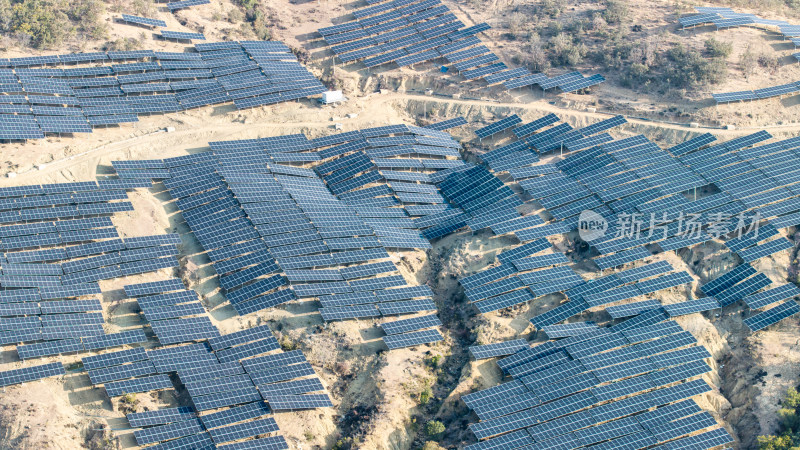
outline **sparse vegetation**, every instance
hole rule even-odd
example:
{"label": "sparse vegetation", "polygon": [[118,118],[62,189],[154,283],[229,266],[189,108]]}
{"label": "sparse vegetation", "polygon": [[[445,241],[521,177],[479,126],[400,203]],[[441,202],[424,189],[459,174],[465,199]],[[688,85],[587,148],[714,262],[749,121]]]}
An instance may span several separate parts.
{"label": "sparse vegetation", "polygon": [[626,1],[622,0],[606,0],[605,5],[606,7],[602,14],[603,19],[609,24],[620,24],[628,19],[630,13]]}
{"label": "sparse vegetation", "polygon": [[72,1],[58,0],[0,0],[0,32],[12,36],[18,45],[40,49],[50,49],[55,48],[71,38],[101,39],[106,36],[107,30],[105,23],[101,20],[106,8],[104,3],[100,0],[76,0]]}
{"label": "sparse vegetation", "polygon": [[710,57],[715,58],[725,58],[729,57],[733,50],[733,43],[720,41],[714,38],[711,38],[706,40],[704,44],[706,52]]}
{"label": "sparse vegetation", "polygon": [[423,445],[422,450],[445,450],[442,446],[437,443],[433,441],[428,441]]}
{"label": "sparse vegetation", "polygon": [[258,39],[263,40],[271,40],[271,35],[269,17],[266,7],[258,0],[237,0],[237,3],[243,7],[245,11],[245,19],[251,24],[253,31]]}
{"label": "sparse vegetation", "polygon": [[142,41],[131,38],[121,38],[113,41],[109,41],[103,46],[103,50],[110,51],[126,51],[140,49],[142,46]]}
{"label": "sparse vegetation", "polygon": [[442,357],[441,355],[433,355],[431,356],[426,358],[425,360],[425,364],[431,368],[434,369],[438,368]]}
{"label": "sparse vegetation", "polygon": [[297,348],[297,344],[291,340],[288,336],[284,335],[280,337],[279,343],[283,351],[289,351],[296,350]]}
{"label": "sparse vegetation", "polygon": [[419,398],[419,404],[424,405],[428,404],[431,398],[432,394],[430,388],[426,388],[420,393]]}
{"label": "sparse vegetation", "polygon": [[119,403],[119,407],[120,411],[126,414],[132,412],[136,412],[137,408],[139,404],[139,400],[135,394],[132,394],[124,394],[120,399]]}
{"label": "sparse vegetation", "polygon": [[724,61],[719,58],[714,58],[710,60],[705,58],[697,51],[689,49],[686,46],[678,45],[667,51],[667,65],[665,71],[666,82],[676,87],[687,88],[697,85],[715,84],[724,81],[727,75],[727,67]]}
{"label": "sparse vegetation", "polygon": [[780,419],[779,429],[777,435],[759,436],[758,441],[759,449],[764,450],[795,450],[800,448],[800,393],[794,388],[790,388],[781,404],[781,408],[778,409],[777,414]]}

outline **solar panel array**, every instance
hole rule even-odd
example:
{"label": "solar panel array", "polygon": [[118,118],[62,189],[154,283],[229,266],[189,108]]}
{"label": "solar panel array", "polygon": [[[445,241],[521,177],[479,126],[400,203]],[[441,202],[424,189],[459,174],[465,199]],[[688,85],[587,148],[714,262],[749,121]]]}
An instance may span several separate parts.
{"label": "solar panel array", "polygon": [[121,238],[109,216],[117,212],[132,211],[132,205],[127,199],[126,190],[151,185],[104,180],[99,182],[85,182],[20,186],[0,189],[0,203],[5,204],[0,232],[0,245],[4,252],[0,261],[0,282],[4,289],[0,297],[1,342],[5,345],[15,344],[21,360],[71,353],[93,351],[147,341],[142,329],[132,329],[110,334],[105,334],[102,303],[95,297],[102,293],[97,282],[177,267],[179,236],[175,234]]}
{"label": "solar panel array", "polygon": [[789,22],[767,19],[763,19],[753,14],[737,13],[730,8],[708,7],[694,7],[698,14],[680,17],[679,22],[682,27],[692,27],[702,25],[713,25],[718,29],[728,28],[738,26],[756,26],[772,32],[776,31],[785,38],[789,38],[800,36],[800,26],[787,23]]}
{"label": "solar panel array", "polygon": [[421,316],[409,319],[404,319],[392,322],[386,322],[380,325],[386,334],[383,339],[387,346],[391,349],[399,348],[435,342],[444,340],[438,330],[434,330],[426,329],[443,325],[436,315],[429,315],[427,316]]}
{"label": "solar panel array", "polygon": [[724,93],[716,93],[712,94],[713,99],[718,103],[727,103],[770,98],[773,97],[780,97],[786,95],[793,95],[800,92],[800,81],[798,81],[751,91],[740,91]]}
{"label": "solar panel array", "polygon": [[498,361],[501,370],[512,377],[511,381],[462,396],[467,405],[481,420],[468,426],[480,442],[464,447],[468,449],[511,448],[529,445],[533,448],[576,448],[586,446],[602,448],[636,448],[668,442],[702,442],[729,443],[733,438],[690,398],[712,390],[700,376],[712,370],[704,360],[712,356],[675,322],[661,320],[647,324],[642,323],[622,329],[603,328],[557,341],[548,341],[531,347],[525,346],[515,353]]}
{"label": "solar panel array", "polygon": [[[325,389],[300,351],[283,352],[267,325],[223,335],[208,336],[203,343],[157,348],[149,350],[140,347],[83,358],[83,363],[94,385],[103,385],[109,396],[173,389],[173,383],[168,375],[175,374],[188,393],[194,407],[185,406],[128,414],[128,422],[136,429],[133,434],[139,446],[158,443],[169,448],[219,444],[258,436],[262,438],[248,441],[248,445],[269,445],[273,448],[286,448],[283,438],[272,434],[279,430],[274,420],[268,416],[274,411],[308,409],[333,406]],[[130,286],[131,289],[148,288],[152,297],[156,282],[148,286]],[[49,368],[46,376],[57,375],[59,371]],[[15,379],[24,378],[14,372],[8,374]]]}
{"label": "solar panel array", "polygon": [[509,89],[539,84],[542,88],[559,87],[565,92],[577,91],[603,82],[604,78],[600,74],[586,77],[580,74],[563,79],[558,77],[550,78],[542,74],[531,74],[526,68],[509,68],[503,63],[497,63],[499,58],[483,45],[476,35],[491,28],[485,23],[467,27],[438,0],[396,0],[384,4],[365,7],[354,11],[355,20],[323,28],[318,30],[335,55],[345,63],[361,61],[368,67],[374,67],[389,63],[406,66],[442,58],[453,64],[465,79],[483,78],[490,85],[502,83]]}
{"label": "solar panel array", "polygon": [[[714,25],[717,30],[740,26],[755,26],[771,32],[777,32],[785,38],[791,39],[800,36],[800,26],[795,25],[782,21],[764,19],[752,14],[737,13],[728,8],[722,9],[696,7],[698,14],[680,17],[679,22],[682,27],[690,27],[706,25]],[[716,103],[726,103],[762,99],[787,95],[792,95],[800,92],[800,81],[796,81],[763,89],[711,94]]]}
{"label": "solar panel array", "polygon": [[[447,209],[446,199],[440,194],[432,176],[466,166],[458,158],[458,145],[448,134],[436,130],[400,125],[369,129],[313,140],[297,135],[241,141],[212,142],[210,153],[161,160],[112,162],[118,176],[128,179],[163,179],[181,215],[210,258],[229,301],[240,314],[248,314],[302,297],[318,297],[324,321],[406,314],[435,310],[429,288],[409,286],[388,259],[387,248],[427,248],[431,245],[419,230]],[[174,319],[201,312],[197,306],[182,304],[179,311],[155,312],[145,311],[145,316]],[[312,170],[288,164],[317,164]]]}
{"label": "solar panel array", "polygon": [[[616,117],[575,131],[566,124],[557,125],[558,118],[551,114],[513,129],[518,140],[482,154],[481,159],[495,172],[505,172],[556,220],[546,224],[538,215],[521,216],[507,204],[485,221],[497,235],[512,232],[524,243],[519,247],[534,246],[547,236],[569,232],[577,227],[577,215],[588,208],[604,217],[610,225],[605,237],[591,243],[602,255],[593,259],[601,270],[636,263],[653,255],[646,246],[656,244],[665,252],[698,244],[720,237],[746,261],[754,261],[793,248],[792,243],[783,238],[771,239],[783,228],[800,222],[800,205],[793,190],[794,180],[776,168],[797,157],[800,139],[794,138],[763,144],[772,136],[762,131],[710,147],[715,138],[707,133],[664,151],[641,135],[614,141],[605,131],[625,121]],[[585,293],[574,283],[583,284],[582,280],[569,280],[568,261],[562,256],[530,252],[528,258],[498,255],[501,264],[462,280],[467,298],[474,301],[483,313],[534,300],[554,292],[572,293],[576,300],[561,304],[532,320],[537,327],[556,324],[589,308],[632,299],[665,288],[679,288],[693,280],[686,274],[677,273],[646,281],[640,286],[631,279]],[[731,304],[768,286],[770,282],[762,275],[715,298],[701,298],[665,307],[671,316],[711,310]],[[770,220],[758,225],[735,222],[724,225],[715,236],[711,221],[715,217],[737,217],[755,213]],[[698,211],[706,220],[694,235],[686,233],[679,219],[679,212]],[[613,318],[626,317],[654,306],[648,301],[608,307]],[[536,156],[539,151],[561,151],[562,145],[571,153],[555,164],[541,164]],[[623,219],[641,217],[636,237],[622,235],[615,229]],[[722,192],[698,198],[693,190],[713,183]],[[537,284],[537,275],[523,272],[532,270],[553,278],[550,285]],[[647,223],[648,215],[669,213],[668,220]],[[471,169],[472,191],[480,181],[477,169]]]}
{"label": "solar panel array", "polygon": [[[0,59],[0,95],[0,119],[0,140],[19,140],[41,138],[50,133],[74,133],[91,132],[92,128],[137,121],[140,114],[159,114],[230,102],[240,109],[272,104],[313,96],[326,91],[325,87],[299,63],[288,47],[278,41],[244,41],[197,45],[191,53],[154,52],[147,50],[85,53],[39,57]],[[202,34],[164,31],[160,34],[169,39],[203,39]],[[135,23],[150,22],[146,19],[125,15],[124,20]],[[53,64],[68,64],[67,68],[52,68]]]}

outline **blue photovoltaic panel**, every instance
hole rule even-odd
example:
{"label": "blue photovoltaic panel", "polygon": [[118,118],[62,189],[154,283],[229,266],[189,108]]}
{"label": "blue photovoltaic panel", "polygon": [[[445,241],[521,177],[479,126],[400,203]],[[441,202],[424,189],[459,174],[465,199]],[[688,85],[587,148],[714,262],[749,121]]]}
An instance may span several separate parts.
{"label": "blue photovoltaic panel", "polygon": [[232,425],[220,428],[216,428],[208,430],[214,443],[219,444],[226,442],[243,439],[259,435],[263,435],[278,431],[278,426],[273,418],[266,418],[240,424],[236,425]]}
{"label": "blue photovoltaic panel", "polygon": [[800,312],[800,307],[793,299],[744,320],[744,322],[752,332],[758,331],[793,315]]}
{"label": "blue photovoltaic panel", "polygon": [[199,419],[192,419],[154,427],[134,431],[134,436],[138,445],[143,445],[190,435],[200,433],[204,431],[202,424]]}
{"label": "blue photovoltaic panel", "polygon": [[474,131],[481,138],[485,138],[505,130],[514,126],[522,122],[522,120],[516,115],[512,115],[492,124]]}
{"label": "blue photovoltaic panel", "polygon": [[167,39],[186,40],[205,40],[205,36],[201,33],[182,32],[166,30],[161,30],[161,36]]}
{"label": "blue photovoltaic panel", "polygon": [[759,293],[748,295],[743,299],[747,304],[750,309],[758,309],[770,305],[779,301],[797,297],[800,296],[800,290],[794,284],[788,283]]}
{"label": "blue photovoltaic panel", "polygon": [[162,21],[163,20],[151,19],[137,16],[122,14],[122,19],[126,22],[138,24],[145,25],[153,27],[167,27],[166,22]]}
{"label": "blue photovoltaic panel", "polygon": [[425,330],[423,331],[419,331],[388,336],[385,336],[383,339],[387,346],[391,349],[406,347],[440,341],[444,339],[437,330]]}
{"label": "blue photovoltaic panel", "polygon": [[143,347],[138,347],[132,349],[92,356],[85,357],[81,360],[86,370],[93,370],[102,368],[112,366],[146,360],[147,356]]}
{"label": "blue photovoltaic panel", "polygon": [[127,414],[127,419],[131,427],[138,428],[149,426],[160,425],[187,420],[195,417],[195,413],[193,409],[189,407],[176,407],[170,408]]}
{"label": "blue photovoltaic panel", "polygon": [[387,335],[392,335],[431,327],[440,326],[441,322],[436,315],[429,315],[416,318],[400,320],[398,321],[384,323],[380,325],[381,327]]}
{"label": "blue photovoltaic panel", "polygon": [[53,376],[65,375],[64,366],[60,363],[52,363],[48,364],[0,372],[0,386],[3,387],[28,382]]}
{"label": "blue photovoltaic panel", "polygon": [[165,389],[172,389],[173,385],[168,375],[164,374],[157,374],[139,378],[105,383],[105,387],[107,394],[111,397],[119,396],[130,393],[139,393]]}

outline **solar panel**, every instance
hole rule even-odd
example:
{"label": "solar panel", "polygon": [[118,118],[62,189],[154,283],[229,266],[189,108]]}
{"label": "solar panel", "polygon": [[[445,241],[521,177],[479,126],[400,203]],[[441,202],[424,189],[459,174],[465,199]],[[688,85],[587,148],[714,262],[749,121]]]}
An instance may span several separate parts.
{"label": "solar panel", "polygon": [[294,410],[311,409],[325,407],[333,407],[333,404],[327,394],[307,394],[305,395],[270,395],[268,399],[268,403],[273,410]]}
{"label": "solar panel", "polygon": [[201,33],[182,32],[166,30],[163,30],[160,32],[162,37],[166,39],[185,40],[205,40],[205,36]]}
{"label": "solar panel", "polygon": [[516,115],[512,115],[485,127],[479,129],[475,131],[476,135],[477,135],[481,138],[485,138],[493,135],[503,131],[516,125],[523,121]]}
{"label": "solar panel", "polygon": [[794,300],[790,300],[779,305],[750,317],[744,320],[745,325],[753,332],[759,331],[767,327],[784,319],[792,316],[800,311],[800,307]]}
{"label": "solar panel", "polygon": [[713,448],[726,445],[732,443],[733,439],[727,431],[723,428],[716,428],[716,429],[676,440],[667,443],[663,446],[669,450],[679,450],[695,448]]}
{"label": "solar panel", "polygon": [[441,326],[441,322],[436,315],[429,315],[410,319],[406,319],[393,322],[387,322],[380,325],[381,327],[387,335],[394,335],[411,331],[419,330],[420,329]]}
{"label": "solar panel", "polygon": [[158,374],[144,377],[106,383],[104,387],[109,397],[113,397],[133,393],[139,393],[165,389],[169,389],[173,388],[172,382],[168,376],[164,374]]}
{"label": "solar panel", "polygon": [[82,362],[86,370],[93,370],[118,365],[146,360],[147,356],[143,347],[138,347],[132,349],[92,356],[82,358]]}
{"label": "solar panel", "polygon": [[125,14],[122,14],[122,20],[126,22],[154,27],[167,27],[166,22],[160,20],[147,18]]}
{"label": "solar panel", "polygon": [[748,264],[744,263],[709,282],[701,286],[701,290],[707,295],[712,296],[717,294],[739,282],[757,273],[757,271]]}
{"label": "solar panel", "polygon": [[64,366],[60,363],[52,363],[48,364],[0,372],[0,386],[8,386],[37,380],[52,376],[65,375]]}
{"label": "solar panel", "polygon": [[575,322],[573,323],[569,323],[557,325],[551,325],[542,327],[542,331],[544,331],[550,339],[555,339],[583,334],[597,328],[597,325],[593,322]]}
{"label": "solar panel", "polygon": [[128,414],[126,417],[131,427],[137,428],[156,425],[160,425],[187,420],[195,417],[195,413],[193,409],[189,407],[175,407]]}
{"label": "solar panel", "polygon": [[199,419],[194,419],[187,420],[138,430],[133,433],[138,445],[143,445],[186,436],[203,432],[204,430]]}
{"label": "solar panel", "polygon": [[394,335],[386,336],[383,339],[389,349],[394,349],[418,345],[431,343],[443,340],[443,338],[437,330],[422,330],[424,331],[419,331]]}
{"label": "solar panel", "polygon": [[793,248],[792,242],[787,239],[779,238],[751,248],[742,250],[738,252],[742,259],[746,262],[752,262],[775,253]]}

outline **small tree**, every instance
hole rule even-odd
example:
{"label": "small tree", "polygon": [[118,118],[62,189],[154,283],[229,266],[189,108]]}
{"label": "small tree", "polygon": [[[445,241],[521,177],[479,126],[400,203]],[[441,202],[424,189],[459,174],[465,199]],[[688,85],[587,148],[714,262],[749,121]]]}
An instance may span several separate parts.
{"label": "small tree", "polygon": [[420,395],[419,401],[421,405],[425,405],[430,401],[432,394],[431,389],[427,388],[421,392]]}
{"label": "small tree", "polygon": [[606,9],[602,13],[603,17],[608,24],[618,24],[628,19],[629,13],[628,6],[624,0],[606,0]]}
{"label": "small tree", "polygon": [[713,38],[710,38],[704,42],[706,52],[709,56],[714,57],[727,58],[731,54],[733,50],[733,46],[731,43],[719,41]]}
{"label": "small tree", "polygon": [[436,420],[432,420],[427,423],[425,428],[426,434],[430,437],[435,437],[441,435],[445,430],[444,424],[440,421]]}

